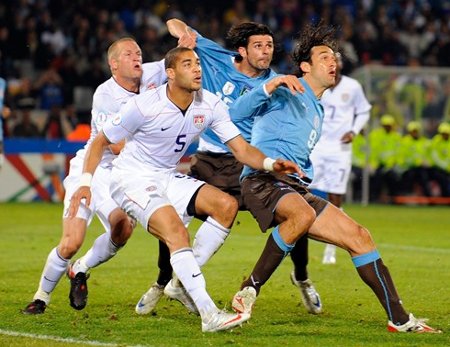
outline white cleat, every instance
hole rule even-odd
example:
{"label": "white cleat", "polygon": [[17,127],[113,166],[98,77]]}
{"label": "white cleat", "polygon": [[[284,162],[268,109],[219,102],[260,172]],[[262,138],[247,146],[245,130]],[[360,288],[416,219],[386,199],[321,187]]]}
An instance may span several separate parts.
{"label": "white cleat", "polygon": [[182,285],[181,282],[177,281],[178,285],[175,284],[173,279],[164,287],[164,294],[171,299],[176,300],[183,304],[187,309],[191,313],[200,314],[195,304],[185,289]]}
{"label": "white cleat", "polygon": [[202,319],[202,332],[214,332],[219,331],[228,330],[240,325],[250,319],[250,315],[243,313],[230,313],[223,311],[218,311],[218,312],[208,315],[206,319]]}
{"label": "white cleat", "polygon": [[251,315],[253,306],[256,300],[257,295],[256,293],[256,289],[250,286],[246,286],[235,294],[232,300],[232,308],[235,312],[240,313]]}
{"label": "white cleat", "polygon": [[154,283],[149,289],[141,298],[137,304],[135,308],[136,313],[140,315],[144,315],[150,313],[154,309],[164,293],[164,286],[157,283]]}
{"label": "white cleat", "polygon": [[320,297],[313,284],[311,280],[308,279],[304,281],[300,281],[296,280],[294,271],[292,271],[290,276],[292,283],[300,289],[301,298],[304,305],[308,312],[314,314],[320,314],[322,311],[322,306],[321,302]]}
{"label": "white cleat", "polygon": [[442,331],[431,327],[425,324],[426,319],[419,319],[414,317],[411,312],[409,316],[409,321],[400,326],[396,325],[391,321],[388,321],[388,326],[387,328],[389,332],[423,333],[442,333]]}

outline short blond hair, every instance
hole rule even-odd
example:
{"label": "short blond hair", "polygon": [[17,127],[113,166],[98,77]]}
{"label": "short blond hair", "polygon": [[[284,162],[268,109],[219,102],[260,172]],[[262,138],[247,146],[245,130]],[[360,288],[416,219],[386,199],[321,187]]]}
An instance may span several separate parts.
{"label": "short blond hair", "polygon": [[137,44],[136,40],[131,37],[124,37],[115,41],[110,45],[108,49],[107,54],[108,63],[109,63],[111,59],[115,59],[119,56],[120,52],[120,44],[124,42],[134,42]]}

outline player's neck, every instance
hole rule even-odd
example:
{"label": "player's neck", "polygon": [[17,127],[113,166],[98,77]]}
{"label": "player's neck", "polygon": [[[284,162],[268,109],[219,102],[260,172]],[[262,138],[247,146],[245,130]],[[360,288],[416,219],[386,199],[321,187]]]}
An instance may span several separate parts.
{"label": "player's neck", "polygon": [[120,86],[128,91],[135,93],[139,92],[140,83],[140,79],[135,79],[125,78],[121,76],[116,75],[112,75],[115,80]]}
{"label": "player's neck", "polygon": [[326,89],[328,89],[329,88],[325,87],[312,78],[310,74],[306,74],[308,75],[304,75],[303,78],[309,86],[313,92],[315,96],[319,99],[321,98]]}
{"label": "player's neck", "polygon": [[192,102],[194,98],[195,93],[185,89],[181,88],[169,83],[167,86],[167,90],[166,91],[168,99],[174,104],[181,110],[186,110]]}

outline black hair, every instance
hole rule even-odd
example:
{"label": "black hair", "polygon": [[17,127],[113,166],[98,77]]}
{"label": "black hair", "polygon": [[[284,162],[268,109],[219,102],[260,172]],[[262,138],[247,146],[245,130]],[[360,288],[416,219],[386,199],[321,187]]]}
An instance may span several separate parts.
{"label": "black hair", "polygon": [[[292,54],[292,59],[299,69],[301,62],[307,62],[311,63],[311,51],[313,47],[320,46],[327,46],[336,52],[338,47],[336,35],[336,27],[328,25],[325,25],[323,21],[316,25],[308,24],[299,34],[297,43]],[[299,75],[303,75],[302,70]]]}
{"label": "black hair", "polygon": [[[274,35],[270,28],[266,25],[254,22],[245,22],[231,27],[226,36],[226,40],[227,46],[232,49],[236,50],[240,47],[247,47],[249,42],[249,37],[256,35],[268,35],[274,38]],[[239,63],[243,58],[238,54],[235,58]]]}

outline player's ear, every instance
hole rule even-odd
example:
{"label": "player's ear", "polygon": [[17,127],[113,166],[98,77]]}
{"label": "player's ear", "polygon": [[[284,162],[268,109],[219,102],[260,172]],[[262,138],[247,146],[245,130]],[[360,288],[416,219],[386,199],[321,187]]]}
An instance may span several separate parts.
{"label": "player's ear", "polygon": [[166,74],[169,80],[170,79],[174,79],[175,75],[175,70],[172,68],[167,68],[166,70]]}
{"label": "player's ear", "polygon": [[309,73],[311,69],[311,67],[310,63],[309,63],[305,61],[304,61],[300,63],[300,70],[304,73]]}
{"label": "player's ear", "polygon": [[239,47],[237,51],[238,51],[238,52],[241,57],[245,57],[247,56],[247,52],[246,47]]}
{"label": "player's ear", "polygon": [[109,61],[110,69],[114,71],[115,69],[116,71],[118,67],[118,63],[117,59],[111,58]]}

